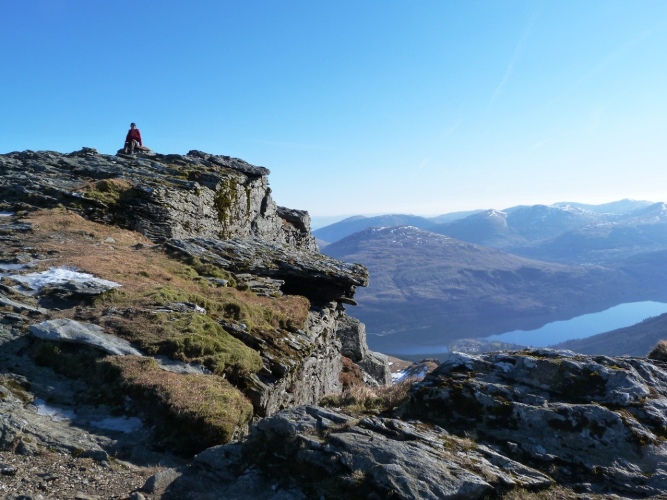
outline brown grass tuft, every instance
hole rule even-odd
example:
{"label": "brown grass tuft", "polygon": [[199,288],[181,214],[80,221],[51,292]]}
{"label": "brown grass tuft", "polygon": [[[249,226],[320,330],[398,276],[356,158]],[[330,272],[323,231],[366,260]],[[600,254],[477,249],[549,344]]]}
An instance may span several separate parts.
{"label": "brown grass tuft", "polygon": [[344,389],[364,384],[362,370],[352,360],[344,356],[342,356],[343,367],[339,375],[339,379],[342,384]]}
{"label": "brown grass tuft", "polygon": [[215,376],[193,374],[181,375],[161,370],[153,358],[143,358],[132,356],[108,356],[103,361],[119,379],[118,384],[123,391],[130,394],[141,411],[145,413],[152,421],[157,422],[165,440],[179,448],[182,453],[194,453],[211,446],[229,442],[252,418],[253,410],[252,405],[241,392],[225,380]]}
{"label": "brown grass tuft", "polygon": [[361,383],[354,384],[346,386],[340,395],[330,395],[325,397],[320,403],[325,406],[335,407],[339,408],[346,409],[353,413],[367,413],[390,412],[396,409],[405,402],[408,398],[409,389],[416,380],[414,379],[407,379],[395,384],[386,386],[374,387]]}
{"label": "brown grass tuft", "polygon": [[651,351],[648,355],[649,360],[650,359],[667,362],[667,340],[660,340],[657,344]]}

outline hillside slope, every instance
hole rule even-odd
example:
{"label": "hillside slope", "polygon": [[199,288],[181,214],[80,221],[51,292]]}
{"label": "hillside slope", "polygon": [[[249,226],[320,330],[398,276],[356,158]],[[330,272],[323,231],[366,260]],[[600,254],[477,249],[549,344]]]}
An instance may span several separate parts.
{"label": "hillside slope", "polygon": [[410,227],[371,229],[355,234],[325,248],[324,252],[333,257],[363,264],[369,269],[372,278],[369,287],[357,292],[360,305],[353,313],[367,325],[369,344],[374,349],[389,353],[410,353],[420,346],[425,348],[446,345],[459,338],[483,336],[519,328],[530,329],[567,315],[571,317],[622,302],[628,297],[641,292],[641,283],[628,273],[597,266],[569,266],[532,260]]}
{"label": "hillside slope", "polygon": [[641,322],[634,325],[598,334],[584,339],[576,339],[557,344],[553,348],[571,350],[578,353],[586,354],[615,356],[619,355],[638,356],[646,356],[660,340],[667,340],[667,314],[663,314],[656,317],[648,318]]}

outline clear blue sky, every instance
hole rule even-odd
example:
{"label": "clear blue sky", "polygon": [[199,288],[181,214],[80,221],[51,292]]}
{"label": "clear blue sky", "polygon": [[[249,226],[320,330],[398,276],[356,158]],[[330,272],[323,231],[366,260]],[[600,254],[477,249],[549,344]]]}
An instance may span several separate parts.
{"label": "clear blue sky", "polygon": [[21,0],[1,2],[0,59],[0,153],[27,149],[69,152],[87,146],[112,155],[121,146],[130,122],[137,122],[147,146],[161,153],[185,153],[192,149],[234,156],[269,169],[273,196],[280,205],[307,210],[314,216],[389,213],[434,215],[453,211],[563,201],[600,203],[627,198],[667,201],[667,0],[488,0],[184,1]]}

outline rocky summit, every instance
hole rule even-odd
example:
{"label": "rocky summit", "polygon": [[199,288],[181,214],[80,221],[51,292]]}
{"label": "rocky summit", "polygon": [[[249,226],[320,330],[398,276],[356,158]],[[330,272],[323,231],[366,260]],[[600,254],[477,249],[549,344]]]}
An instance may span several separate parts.
{"label": "rocky summit", "polygon": [[364,324],[348,315],[357,289],[370,283],[366,268],[324,256],[316,248],[307,212],[276,206],[271,196],[267,170],[234,158],[192,151],[187,154],[102,155],[90,147],[75,152],[23,151],[0,156],[0,498],[252,499],[341,498],[523,499],[528,498],[667,498],[667,369],[664,345],[647,358],[586,357],[565,351],[533,350],[476,355],[454,354],[421,381],[405,381],[392,386],[387,357],[368,349]]}

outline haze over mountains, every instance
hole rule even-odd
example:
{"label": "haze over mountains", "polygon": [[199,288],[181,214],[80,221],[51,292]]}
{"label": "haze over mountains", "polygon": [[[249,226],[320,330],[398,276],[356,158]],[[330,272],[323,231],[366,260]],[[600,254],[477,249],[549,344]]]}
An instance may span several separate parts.
{"label": "haze over mountains", "polygon": [[385,352],[404,353],[437,348],[461,338],[486,336],[516,329],[531,330],[547,323],[605,309],[621,303],[646,300],[667,301],[667,210],[664,203],[624,200],[598,206],[571,203],[515,207],[501,211],[489,210],[452,216],[447,223],[403,214],[369,218],[355,217],[313,232],[321,240],[330,239],[323,252],[334,257],[363,264],[370,269],[371,283],[367,289],[360,289],[357,295],[360,307],[350,312],[366,323],[371,348]]}

